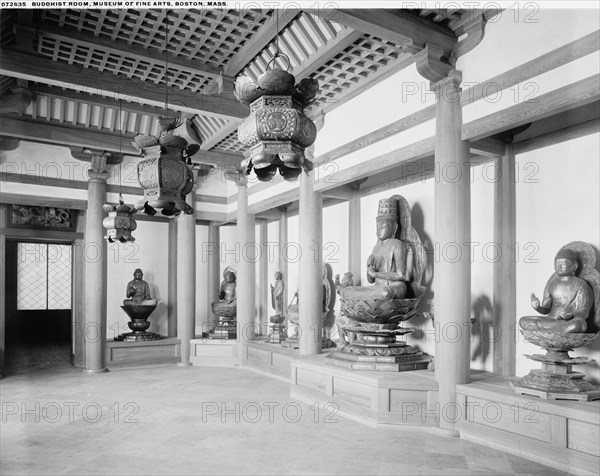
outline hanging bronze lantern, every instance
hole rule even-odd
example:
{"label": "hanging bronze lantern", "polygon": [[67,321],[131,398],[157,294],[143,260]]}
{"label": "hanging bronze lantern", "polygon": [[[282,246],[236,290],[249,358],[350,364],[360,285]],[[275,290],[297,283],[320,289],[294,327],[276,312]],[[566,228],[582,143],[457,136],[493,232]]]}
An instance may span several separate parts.
{"label": "hanging bronze lantern", "polygon": [[135,207],[149,215],[155,215],[159,209],[164,216],[178,216],[182,211],[186,214],[194,214],[194,208],[186,203],[186,195],[192,191],[194,182],[194,174],[185,163],[200,149],[198,144],[189,145],[185,139],[173,134],[173,130],[182,124],[181,120],[168,117],[160,117],[159,121],[162,133],[158,138],[145,135],[138,135],[132,144],[144,155],[145,159],[138,164],[137,172],[139,182],[144,191],[144,198],[137,203]]}
{"label": "hanging bronze lantern", "polygon": [[119,201],[117,205],[109,204],[105,204],[102,209],[109,215],[103,221],[103,227],[107,229],[107,235],[104,237],[111,243],[118,241],[123,243],[136,241],[131,233],[137,228],[137,224],[133,216],[137,211],[133,206],[124,204],[120,193],[119,195]]}
{"label": "hanging bronze lantern", "polygon": [[[294,76],[286,71],[274,68],[260,75],[256,83],[246,76],[238,77],[235,83],[235,96],[241,102],[250,106],[251,114],[238,126],[238,140],[248,148],[241,168],[245,174],[249,174],[253,168],[257,177],[260,181],[269,181],[278,171],[286,180],[296,180],[304,168],[307,172],[312,169],[312,164],[304,155],[305,148],[311,146],[316,138],[316,126],[304,113],[304,109],[314,101],[319,89],[318,80],[305,78],[296,85]],[[288,57],[282,54],[276,54],[269,64],[279,56]]]}

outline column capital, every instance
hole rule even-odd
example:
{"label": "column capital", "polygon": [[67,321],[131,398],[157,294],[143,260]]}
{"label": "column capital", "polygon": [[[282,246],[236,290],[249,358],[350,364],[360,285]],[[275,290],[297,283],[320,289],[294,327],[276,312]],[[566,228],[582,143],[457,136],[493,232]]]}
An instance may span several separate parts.
{"label": "column capital", "polygon": [[109,176],[109,174],[105,172],[97,172],[90,169],[88,172],[88,182],[102,182],[106,183],[107,180]]}
{"label": "column capital", "polygon": [[445,77],[435,82],[430,82],[430,89],[436,94],[436,101],[445,100],[452,102],[456,101],[460,102],[460,94],[462,90],[460,87],[462,80],[462,72],[452,68]]}
{"label": "column capital", "polygon": [[95,149],[76,147],[71,146],[70,149],[72,157],[78,160],[92,163],[92,170],[103,172],[106,165],[116,165],[122,162],[124,154]]}

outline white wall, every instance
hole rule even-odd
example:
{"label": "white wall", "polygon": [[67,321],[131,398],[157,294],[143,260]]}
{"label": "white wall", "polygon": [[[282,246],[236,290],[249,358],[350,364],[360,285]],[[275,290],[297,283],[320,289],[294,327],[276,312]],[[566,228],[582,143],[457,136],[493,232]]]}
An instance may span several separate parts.
{"label": "white wall", "polygon": [[[516,219],[517,233],[516,240],[520,251],[517,262],[517,318],[526,315],[538,315],[530,306],[530,295],[533,291],[538,297],[542,295],[545,285],[554,271],[553,266],[554,256],[562,246],[572,241],[586,241],[595,248],[598,268],[600,264],[599,256],[600,242],[600,134],[595,134],[517,156],[518,170],[522,171],[517,180],[517,215]],[[540,363],[524,358],[523,354],[541,353],[539,348],[525,341],[519,333],[517,344],[517,375],[524,375],[531,369],[540,367]],[[570,356],[587,356],[598,361],[600,357],[600,338],[587,347],[574,350]],[[574,370],[586,373],[597,383],[600,379],[600,372],[597,363],[577,366]]]}
{"label": "white wall", "polygon": [[135,268],[141,268],[144,274],[143,279],[149,283],[152,298],[159,299],[159,305],[149,318],[151,325],[148,331],[167,336],[168,265],[168,224],[155,222],[139,221],[137,230],[133,234],[137,241],[130,243],[113,243],[107,245],[107,339],[111,340],[119,334],[126,332],[131,332],[127,325],[129,318],[120,307],[126,296],[127,283],[132,279]]}

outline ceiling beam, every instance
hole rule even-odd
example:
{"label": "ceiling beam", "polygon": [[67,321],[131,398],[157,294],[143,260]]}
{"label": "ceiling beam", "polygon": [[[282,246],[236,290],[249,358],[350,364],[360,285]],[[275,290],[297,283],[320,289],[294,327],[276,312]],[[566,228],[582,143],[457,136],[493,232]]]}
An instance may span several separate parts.
{"label": "ceiling beam", "polygon": [[[122,140],[119,147],[119,134],[92,131],[81,127],[70,127],[58,125],[51,123],[20,119],[13,116],[0,115],[1,131],[3,135],[23,139],[34,142],[40,142],[56,145],[82,147],[114,152],[121,152],[128,155],[138,156],[139,154],[127,140]],[[196,163],[217,164],[221,165],[238,164],[243,158],[242,154],[214,151],[200,151],[191,159]]]}
{"label": "ceiling beam", "polygon": [[224,69],[224,75],[234,77],[241,71],[268,45],[272,42],[277,35],[296,17],[300,10],[289,8],[285,8],[281,10],[275,10],[275,14],[269,18],[258,32],[249,40],[244,45],[234,56],[229,59]]}
{"label": "ceiling beam", "polygon": [[407,52],[415,53],[425,48],[427,43],[432,43],[442,47],[445,52],[449,54],[454,48],[458,40],[452,32],[426,20],[406,10],[395,11],[387,9],[318,9],[309,11],[321,18],[344,25],[349,28],[369,34],[394,43],[399,46],[407,45]]}
{"label": "ceiling beam", "polygon": [[[124,100],[157,107],[164,107],[165,99],[165,93],[164,89],[137,79],[95,71],[88,70],[76,65],[61,64],[39,56],[26,54],[21,52],[3,48],[0,66],[0,74],[51,85]],[[235,100],[219,96],[209,96],[182,91],[176,88],[169,88],[169,105],[171,109],[191,113],[209,114],[229,120],[233,118],[245,118],[249,112],[249,108]]]}
{"label": "ceiling beam", "polygon": [[[107,107],[119,109],[119,101],[111,97],[107,97],[89,94],[85,92],[72,90],[50,85],[37,83],[29,83],[27,89],[36,94],[60,99],[82,103],[93,106]],[[164,107],[156,107],[134,102],[121,101],[121,107],[122,111],[139,114],[145,114],[157,117],[164,115]]]}

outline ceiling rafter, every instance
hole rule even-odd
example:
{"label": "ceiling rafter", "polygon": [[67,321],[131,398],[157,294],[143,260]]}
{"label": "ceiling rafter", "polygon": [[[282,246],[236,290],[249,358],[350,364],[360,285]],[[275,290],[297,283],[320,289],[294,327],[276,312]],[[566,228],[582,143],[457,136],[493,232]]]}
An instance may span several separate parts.
{"label": "ceiling rafter", "polygon": [[[119,77],[109,73],[91,72],[84,70],[79,66],[60,64],[48,59],[8,49],[3,49],[0,67],[0,74],[81,91],[91,92],[98,95],[107,96],[157,107],[163,107],[165,100],[164,90],[146,82],[132,78]],[[242,118],[248,115],[248,108],[235,100],[220,96],[207,96],[199,94],[191,94],[170,87],[169,96],[169,106],[173,109],[195,114],[202,111],[218,117],[229,118]]]}
{"label": "ceiling rafter", "polygon": [[259,32],[250,40],[246,42],[242,48],[232,57],[228,61],[224,68],[224,74],[230,76],[235,76],[246,67],[248,63],[276,38],[276,37],[287,25],[291,23],[301,10],[293,9],[284,9],[282,13],[275,13],[278,17],[273,16],[268,22],[267,27],[263,26]]}
{"label": "ceiling rafter", "polygon": [[[138,152],[130,143],[133,138],[133,134],[123,134],[121,142],[119,133],[109,133],[106,128],[102,131],[94,130],[80,126],[72,126],[60,125],[55,122],[51,122],[24,119],[14,115],[0,115],[2,126],[2,132],[4,136],[17,138],[35,142],[49,143],[59,145],[90,148],[112,152],[121,152],[128,155],[139,156]],[[201,151],[193,156],[193,161],[197,163],[220,164],[238,164],[243,158],[242,154],[237,153],[214,151]]]}

